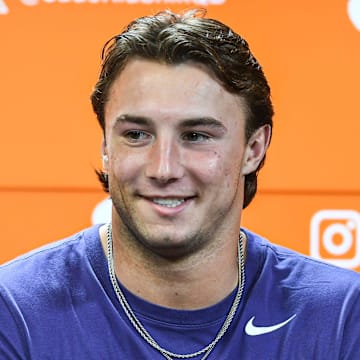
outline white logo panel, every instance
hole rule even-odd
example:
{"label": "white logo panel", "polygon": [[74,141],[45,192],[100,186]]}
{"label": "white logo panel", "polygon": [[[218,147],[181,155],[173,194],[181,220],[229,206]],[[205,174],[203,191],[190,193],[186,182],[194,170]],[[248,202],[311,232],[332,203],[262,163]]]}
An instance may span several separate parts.
{"label": "white logo panel", "polygon": [[112,202],[110,198],[106,198],[108,199],[103,200],[96,205],[91,215],[91,220],[92,224],[98,224],[111,222],[112,204]]}
{"label": "white logo panel", "polygon": [[360,0],[349,0],[348,2],[347,9],[348,15],[352,23],[355,27],[356,29],[360,31]]}
{"label": "white logo panel", "polygon": [[[19,0],[22,5],[29,6],[36,6],[42,4],[68,4],[91,4],[95,5],[100,4],[128,4],[133,5],[142,4],[147,5],[163,3],[166,4],[171,3],[184,4],[188,5],[190,3],[194,5],[206,6],[211,5],[223,5],[227,0]],[[0,15],[5,15],[9,13],[9,8],[5,2],[9,0],[0,0]]]}
{"label": "white logo panel", "polygon": [[0,15],[3,15],[8,14],[9,10],[5,2],[5,0],[0,0]]}
{"label": "white logo panel", "polygon": [[355,268],[360,266],[360,213],[354,210],[320,210],[312,217],[310,227],[310,255],[315,258],[322,260],[335,265],[347,268]]}

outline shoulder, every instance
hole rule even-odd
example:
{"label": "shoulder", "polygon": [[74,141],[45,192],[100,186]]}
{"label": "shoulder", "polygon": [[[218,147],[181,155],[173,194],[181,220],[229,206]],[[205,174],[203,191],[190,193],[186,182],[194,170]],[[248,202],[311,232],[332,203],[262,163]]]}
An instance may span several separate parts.
{"label": "shoulder", "polygon": [[267,277],[270,273],[274,279],[292,289],[301,289],[305,293],[308,291],[313,293],[313,295],[336,296],[345,296],[351,293],[354,296],[360,297],[360,274],[352,270],[338,267],[318,260],[284,247],[278,245],[252,232],[246,230],[251,250],[259,256],[262,264],[261,268],[262,276]]}
{"label": "shoulder", "polygon": [[250,319],[255,315],[259,322],[273,324],[281,324],[286,319],[289,324],[283,329],[273,333],[275,342],[277,334],[284,330],[288,331],[289,338],[300,339],[292,345],[292,349],[295,353],[304,354],[304,358],[315,359],[321,358],[352,359],[359,358],[360,340],[358,333],[360,318],[360,274],[354,271],[334,266],[281,246],[245,229],[248,240],[248,247],[246,265],[248,284],[247,302],[244,311],[245,318]]}
{"label": "shoulder", "polygon": [[320,349],[341,349],[341,352],[350,354],[348,358],[356,358],[351,354],[357,354],[360,344],[360,339],[357,331],[360,320],[360,274],[354,271],[338,267],[312,258],[275,244],[251,232],[246,231],[248,238],[248,257],[247,262],[255,262],[257,265],[247,264],[249,271],[246,278],[251,278],[251,269],[254,273],[252,282],[249,286],[248,304],[249,316],[254,313],[265,319],[271,315],[270,323],[276,315],[280,320],[295,314],[297,320],[293,322],[293,328],[297,335],[306,334],[302,342],[302,350],[306,352],[305,348],[308,348],[309,354],[314,348],[314,343],[318,344],[323,343],[327,346],[320,345]]}
{"label": "shoulder", "polygon": [[[86,314],[86,319],[90,316],[88,310],[92,303],[91,291],[94,287],[92,280],[95,276],[91,263],[91,253],[102,255],[98,232],[98,225],[77,233],[67,238],[42,247],[21,256],[5,264],[0,267],[0,354],[12,354],[11,358],[46,358],[44,351],[48,352],[52,345],[62,341],[61,330],[68,326],[74,328],[79,324],[77,315],[83,310]],[[59,349],[53,348],[51,350],[65,351],[63,347]],[[97,249],[93,252],[91,248]],[[35,355],[31,354],[33,350]]]}
{"label": "shoulder", "polygon": [[18,257],[0,266],[0,294],[9,293],[14,295],[19,294],[29,294],[40,293],[43,291],[48,292],[50,288],[63,287],[72,275],[76,273],[76,269],[81,267],[86,259],[86,243],[89,238],[96,236],[98,227],[93,227],[79,232],[67,238],[57,241],[34,250]]}

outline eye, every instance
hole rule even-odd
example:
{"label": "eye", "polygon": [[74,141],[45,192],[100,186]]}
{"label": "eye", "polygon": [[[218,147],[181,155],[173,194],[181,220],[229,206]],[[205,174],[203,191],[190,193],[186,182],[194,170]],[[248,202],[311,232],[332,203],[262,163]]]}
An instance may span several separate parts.
{"label": "eye", "polygon": [[210,140],[211,138],[210,136],[203,133],[196,132],[192,131],[194,132],[188,132],[184,134],[183,135],[182,137],[185,141],[198,143],[199,142],[206,142]]}
{"label": "eye", "polygon": [[129,142],[134,143],[146,141],[150,139],[151,137],[151,135],[146,132],[139,130],[129,130],[131,131],[127,131],[124,136]]}

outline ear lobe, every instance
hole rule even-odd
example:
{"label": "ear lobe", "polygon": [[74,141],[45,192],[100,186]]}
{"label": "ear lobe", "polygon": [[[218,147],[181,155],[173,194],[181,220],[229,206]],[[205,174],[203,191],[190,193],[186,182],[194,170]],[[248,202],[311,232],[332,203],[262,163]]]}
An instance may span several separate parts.
{"label": "ear lobe", "polygon": [[108,170],[108,157],[105,143],[104,140],[101,147],[102,157],[102,166],[104,171],[107,172]]}
{"label": "ear lobe", "polygon": [[104,170],[107,170],[108,158],[108,154],[107,156],[106,154],[102,156],[102,162]]}
{"label": "ear lobe", "polygon": [[246,146],[242,170],[242,175],[246,175],[251,173],[255,171],[258,167],[265,155],[270,142],[271,136],[271,129],[270,125],[264,125],[255,131],[251,136]]}

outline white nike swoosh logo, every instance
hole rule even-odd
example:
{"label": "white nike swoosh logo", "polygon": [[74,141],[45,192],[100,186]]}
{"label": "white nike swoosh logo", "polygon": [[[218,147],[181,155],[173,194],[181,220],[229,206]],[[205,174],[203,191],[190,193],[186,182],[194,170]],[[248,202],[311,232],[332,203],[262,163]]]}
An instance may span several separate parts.
{"label": "white nike swoosh logo", "polygon": [[257,326],[253,324],[255,317],[254,315],[247,323],[245,329],[246,334],[252,336],[262,335],[265,334],[270,333],[279,329],[287,324],[291,321],[296,317],[296,314],[295,314],[283,322],[270,326]]}

